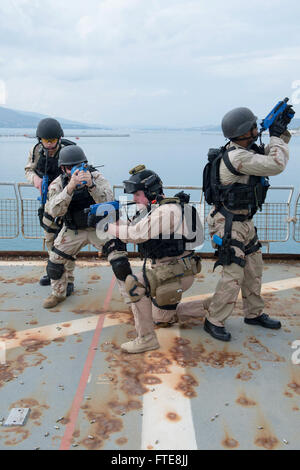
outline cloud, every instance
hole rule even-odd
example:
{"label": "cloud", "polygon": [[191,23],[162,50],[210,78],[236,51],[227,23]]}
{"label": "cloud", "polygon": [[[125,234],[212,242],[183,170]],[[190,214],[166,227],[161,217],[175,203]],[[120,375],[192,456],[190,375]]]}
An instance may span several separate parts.
{"label": "cloud", "polygon": [[49,113],[77,119],[87,116],[89,120],[112,124],[148,123],[197,125],[218,121],[220,113],[232,106],[247,102],[258,108],[266,98],[271,100],[289,92],[292,82],[300,78],[298,21],[300,6],[293,0],[284,3],[279,0],[252,1],[248,4],[239,0],[218,1],[194,0],[151,0],[144,2],[137,0],[75,0],[62,3],[57,0],[12,0],[0,3],[0,78],[6,85],[8,106]]}

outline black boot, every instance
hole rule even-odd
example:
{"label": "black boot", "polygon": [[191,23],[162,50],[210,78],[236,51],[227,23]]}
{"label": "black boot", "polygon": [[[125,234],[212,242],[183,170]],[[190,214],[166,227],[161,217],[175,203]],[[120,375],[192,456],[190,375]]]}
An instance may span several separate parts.
{"label": "black boot", "polygon": [[67,284],[66,297],[67,297],[71,295],[73,293],[74,289],[74,283],[69,283]]}
{"label": "black boot", "polygon": [[223,341],[230,341],[231,337],[231,334],[225,330],[225,327],[216,326],[210,322],[206,319],[205,318],[204,326],[204,330],[210,334],[210,335],[216,339]]}
{"label": "black boot", "polygon": [[253,325],[257,325],[261,326],[265,328],[274,329],[280,329],[281,327],[281,323],[280,321],[271,319],[267,314],[264,313],[259,316],[255,318],[251,319],[245,318],[244,321],[247,324]]}
{"label": "black boot", "polygon": [[48,275],[47,274],[45,275],[40,279],[39,284],[42,286],[49,286],[51,283],[51,281]]}

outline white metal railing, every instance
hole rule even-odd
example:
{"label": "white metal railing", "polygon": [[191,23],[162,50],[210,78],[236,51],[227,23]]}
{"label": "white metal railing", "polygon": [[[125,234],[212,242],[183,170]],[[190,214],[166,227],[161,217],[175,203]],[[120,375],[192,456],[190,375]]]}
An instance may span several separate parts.
{"label": "white metal railing", "polygon": [[14,197],[8,197],[2,198],[0,195],[0,239],[13,239],[19,237],[19,227],[20,223],[19,218],[19,207],[17,193],[15,184],[6,182],[4,183],[0,183],[2,189],[11,188],[13,191]]}
{"label": "white metal railing", "polygon": [[293,221],[294,225],[293,236],[294,241],[300,243],[300,193],[299,191],[296,201]]}
{"label": "white metal railing", "polygon": [[[290,223],[294,221],[290,217],[292,197],[294,192],[294,186],[270,186],[267,198],[261,212],[259,210],[254,217],[254,223],[257,228],[260,241],[269,248],[270,243],[279,242],[283,243],[289,240],[290,236]],[[204,215],[205,220],[211,208],[207,203],[204,203]],[[205,239],[209,240],[210,238],[207,224],[205,223]],[[278,195],[284,192],[286,197],[281,196],[277,199]],[[201,202],[205,201],[203,194]]]}
{"label": "white metal railing", "polygon": [[[263,206],[262,211],[257,213],[254,218],[254,222],[257,227],[260,240],[265,244],[269,246],[270,243],[283,243],[290,239],[290,224],[293,223],[293,238],[296,242],[300,242],[300,192],[296,200],[294,216],[291,218],[291,206],[294,190],[294,186],[271,186],[268,195],[266,202]],[[28,183],[0,183],[0,188],[2,192],[9,186],[13,188],[14,198],[3,197],[0,194],[0,239],[17,238],[21,232],[23,238],[30,239],[44,239],[44,234],[39,224],[37,213],[38,208],[40,204],[36,197],[25,197],[25,192],[34,187]],[[205,239],[210,240],[208,229],[206,221],[206,217],[211,207],[205,203],[202,188],[201,186],[164,186],[166,192],[173,190],[172,193],[183,190],[191,193],[191,203],[199,205],[205,232]],[[120,196],[123,185],[114,185],[113,188],[114,197]]]}
{"label": "white metal railing", "polygon": [[[270,186],[266,201],[263,206],[262,211],[258,211],[254,217],[254,223],[257,228],[259,238],[262,243],[268,244],[272,242],[286,242],[290,237],[290,221],[291,223],[290,215],[292,198],[294,191],[294,187],[290,186]],[[280,194],[286,194],[284,202],[283,197],[279,197],[279,200],[273,201],[272,198]]]}
{"label": "white metal railing", "polygon": [[17,183],[17,189],[20,201],[21,213],[21,231],[23,238],[28,239],[44,239],[44,232],[39,223],[39,220],[37,215],[38,209],[41,203],[38,201],[37,196],[35,199],[31,197],[24,197],[24,188],[34,188],[30,183]]}

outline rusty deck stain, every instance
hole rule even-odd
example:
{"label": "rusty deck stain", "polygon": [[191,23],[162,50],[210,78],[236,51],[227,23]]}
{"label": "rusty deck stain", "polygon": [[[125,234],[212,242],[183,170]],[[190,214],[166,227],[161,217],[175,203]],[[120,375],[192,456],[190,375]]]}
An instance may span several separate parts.
{"label": "rusty deck stain", "polygon": [[[265,311],[282,320],[283,328],[278,331],[266,330],[244,324],[242,317],[242,298],[238,300],[233,316],[227,322],[233,338],[230,343],[217,342],[204,332],[201,318],[195,327],[189,320],[182,328],[156,329],[161,346],[158,350],[136,355],[124,354],[119,347],[122,342],[135,338],[134,320],[129,308],[123,303],[116,287],[109,305],[105,307],[104,300],[112,278],[111,270],[108,264],[86,263],[75,271],[75,293],[57,308],[47,311],[41,308],[42,299],[49,294],[49,288],[38,286],[38,280],[44,269],[44,263],[27,265],[25,261],[21,264],[5,263],[6,274],[0,277],[0,341],[6,345],[6,361],[0,364],[0,418],[6,418],[12,407],[28,407],[32,409],[25,427],[0,428],[0,449],[58,449],[72,417],[71,407],[99,318],[103,318],[103,327],[87,382],[73,434],[70,448],[93,450],[112,449],[177,449],[181,440],[186,447],[205,449],[300,449],[298,426],[300,403],[300,366],[291,362],[293,341],[300,340],[300,263],[269,263],[265,267],[263,293],[266,303]],[[204,271],[199,275],[191,290],[186,293],[184,300],[203,299],[211,295],[218,280],[218,274],[212,271],[213,261],[204,260]],[[136,260],[133,268],[139,270]]]}

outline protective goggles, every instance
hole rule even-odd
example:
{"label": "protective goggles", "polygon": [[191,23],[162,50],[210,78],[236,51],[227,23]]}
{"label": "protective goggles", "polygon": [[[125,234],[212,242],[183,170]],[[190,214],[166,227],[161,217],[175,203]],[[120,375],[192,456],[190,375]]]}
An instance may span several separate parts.
{"label": "protective goggles", "polygon": [[123,181],[124,187],[124,193],[131,194],[135,193],[136,192],[140,189],[140,184],[138,184],[138,183],[126,180],[127,181]]}
{"label": "protective goggles", "polygon": [[43,144],[52,144],[57,143],[59,139],[57,138],[51,138],[47,139],[43,138],[41,140]]}
{"label": "protective goggles", "polygon": [[159,179],[158,175],[154,174],[149,176],[143,180],[139,182],[136,182],[128,180],[123,181],[124,187],[124,192],[129,194],[133,194],[139,190],[148,191],[146,190],[151,190],[153,191],[157,189],[158,184],[158,188],[161,183],[160,179]]}

